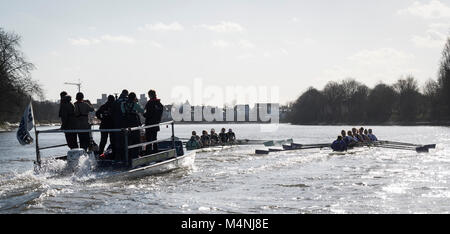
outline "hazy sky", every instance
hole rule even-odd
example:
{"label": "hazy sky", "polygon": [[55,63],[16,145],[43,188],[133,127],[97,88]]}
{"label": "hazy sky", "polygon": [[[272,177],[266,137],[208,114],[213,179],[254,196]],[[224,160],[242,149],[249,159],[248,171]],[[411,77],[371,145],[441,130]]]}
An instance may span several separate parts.
{"label": "hazy sky", "polygon": [[75,1],[47,0],[17,0],[11,1],[1,0],[0,26],[8,31],[13,31],[23,36],[22,49],[29,61],[38,66],[31,75],[43,85],[47,99],[58,99],[60,90],[66,90],[74,96],[77,88],[62,84],[67,81],[74,82],[81,78],[83,91],[88,99],[94,100],[104,93],[114,93],[126,88],[139,94],[154,88],[165,105],[174,101],[174,86],[183,86],[193,89],[194,79],[199,78],[205,90],[210,86],[222,88],[227,86],[258,87],[279,87],[279,102],[284,103],[295,99],[311,85],[320,89],[330,80],[340,80],[351,77],[372,87],[381,81],[391,84],[402,76],[411,74],[423,84],[429,78],[436,79],[441,52],[450,28],[450,0],[415,1],[411,0],[370,0],[259,1],[191,1],[187,0],[171,1],[147,1],[79,0]]}

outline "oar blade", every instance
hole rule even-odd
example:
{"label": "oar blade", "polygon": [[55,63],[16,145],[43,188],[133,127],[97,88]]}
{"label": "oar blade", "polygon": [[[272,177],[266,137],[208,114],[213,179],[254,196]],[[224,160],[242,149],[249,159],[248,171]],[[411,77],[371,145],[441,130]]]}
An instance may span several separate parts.
{"label": "oar blade", "polygon": [[260,155],[266,155],[270,153],[268,150],[255,150],[255,154]]}
{"label": "oar blade", "polygon": [[290,145],[282,145],[283,149],[286,150],[291,150],[294,148]]}
{"label": "oar blade", "polygon": [[277,149],[271,148],[270,147],[269,152],[280,152],[285,150],[282,149]]}
{"label": "oar blade", "polygon": [[428,148],[424,146],[422,147],[418,147],[416,148],[416,152],[421,153],[429,153],[429,148]]}
{"label": "oar blade", "polygon": [[303,145],[302,144],[292,143],[291,144],[292,149],[299,149],[303,147]]}

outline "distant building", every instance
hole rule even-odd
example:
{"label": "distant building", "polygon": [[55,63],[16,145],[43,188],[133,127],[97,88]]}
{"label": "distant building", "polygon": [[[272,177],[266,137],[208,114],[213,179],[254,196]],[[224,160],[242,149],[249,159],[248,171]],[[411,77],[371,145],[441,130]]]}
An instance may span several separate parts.
{"label": "distant building", "polygon": [[107,102],[107,96],[109,95],[105,94],[102,94],[102,95],[101,99],[97,99],[97,105],[100,106]]}
{"label": "distant building", "polygon": [[145,94],[140,94],[140,96],[139,101],[138,101],[141,106],[145,107],[147,102],[147,98]]}
{"label": "distant building", "polygon": [[161,120],[161,122],[165,122],[173,120],[171,113],[172,107],[174,105],[165,105],[164,108]]}

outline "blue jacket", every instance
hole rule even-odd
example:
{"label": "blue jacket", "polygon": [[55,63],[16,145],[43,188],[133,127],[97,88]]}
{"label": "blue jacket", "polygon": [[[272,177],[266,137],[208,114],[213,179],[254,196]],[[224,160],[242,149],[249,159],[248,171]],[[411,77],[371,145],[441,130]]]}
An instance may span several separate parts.
{"label": "blue jacket", "polygon": [[371,140],[372,141],[378,141],[377,137],[373,134],[368,134],[368,136]]}
{"label": "blue jacket", "polygon": [[357,142],[354,138],[350,136],[346,136],[343,140],[346,144],[348,146],[352,144],[356,144]]}
{"label": "blue jacket", "polygon": [[335,151],[336,151],[340,152],[345,151],[347,150],[347,146],[345,142],[342,140],[336,140],[332,143],[331,148]]}

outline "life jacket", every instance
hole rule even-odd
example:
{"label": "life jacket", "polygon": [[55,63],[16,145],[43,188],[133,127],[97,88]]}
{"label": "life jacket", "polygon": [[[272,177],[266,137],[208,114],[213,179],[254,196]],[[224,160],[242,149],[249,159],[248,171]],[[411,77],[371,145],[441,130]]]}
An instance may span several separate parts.
{"label": "life jacket", "polygon": [[137,103],[131,102],[124,102],[123,104],[125,112],[124,114],[123,112],[126,121],[127,123],[127,127],[136,127],[141,125],[141,122],[138,114],[134,109],[134,105]]}

